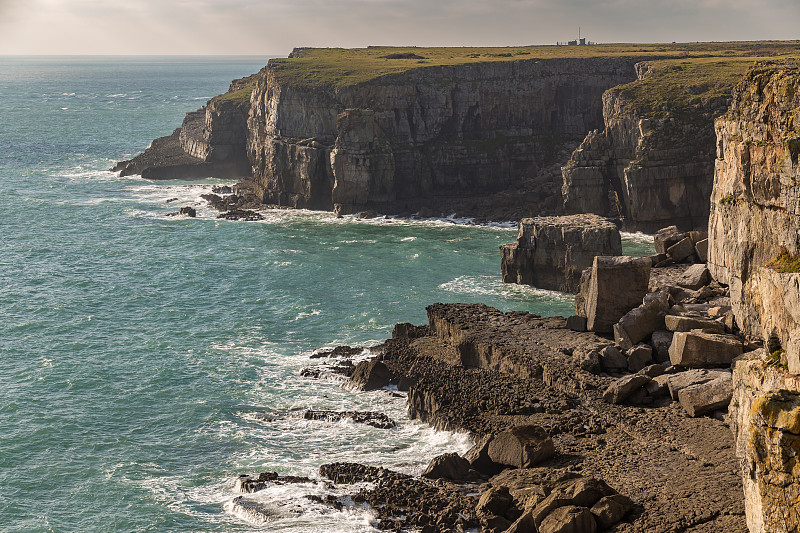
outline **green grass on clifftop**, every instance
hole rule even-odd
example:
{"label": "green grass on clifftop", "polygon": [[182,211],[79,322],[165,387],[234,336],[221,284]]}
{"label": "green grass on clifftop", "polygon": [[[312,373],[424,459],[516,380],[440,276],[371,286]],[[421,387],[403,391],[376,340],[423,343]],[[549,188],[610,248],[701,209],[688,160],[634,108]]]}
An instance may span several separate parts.
{"label": "green grass on clifftop", "polygon": [[794,51],[790,50],[779,55],[761,56],[731,56],[697,57],[650,61],[651,72],[643,79],[611,89],[617,92],[625,99],[627,105],[634,107],[639,115],[654,117],[686,113],[696,114],[697,107],[705,105],[712,99],[729,95],[733,86],[740,80],[756,60],[789,57]]}
{"label": "green grass on clifftop", "polygon": [[212,102],[237,105],[249,103],[252,92],[256,85],[259,78],[259,73],[235,81],[232,85],[231,89],[227,92],[212,98]]}
{"label": "green grass on clifftop", "polygon": [[365,82],[378,77],[424,67],[489,62],[568,58],[631,57],[676,59],[689,58],[712,58],[741,59],[741,63],[734,61],[727,76],[742,66],[751,64],[756,57],[767,57],[800,53],[800,41],[770,41],[758,42],[644,44],[607,44],[587,46],[546,46],[462,48],[375,47],[356,49],[328,48],[310,48],[297,50],[292,58],[270,59],[270,68],[282,83],[292,85],[341,87]]}

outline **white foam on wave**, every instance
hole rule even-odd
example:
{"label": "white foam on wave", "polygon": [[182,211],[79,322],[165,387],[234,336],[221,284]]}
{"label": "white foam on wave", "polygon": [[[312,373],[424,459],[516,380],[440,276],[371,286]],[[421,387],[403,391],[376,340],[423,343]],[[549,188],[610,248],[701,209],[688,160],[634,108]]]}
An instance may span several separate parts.
{"label": "white foam on wave", "polygon": [[640,232],[620,232],[620,235],[623,240],[627,240],[639,243],[654,243],[654,236]]}
{"label": "white foam on wave", "polygon": [[313,309],[312,311],[308,312],[302,312],[298,313],[294,320],[296,321],[311,316],[316,316],[320,315],[322,311],[317,309]]}
{"label": "white foam on wave", "polygon": [[[256,527],[268,526],[268,531],[287,531],[308,533],[325,531],[338,532],[359,532],[374,531],[375,515],[364,505],[355,505],[347,495],[354,487],[340,486],[334,487],[320,483],[301,483],[297,484],[271,484],[259,492],[234,497],[225,503],[224,508],[226,512]],[[342,510],[337,510],[331,506],[310,500],[308,496],[324,498],[330,495],[337,498],[344,506]]]}
{"label": "white foam on wave", "polygon": [[450,292],[474,296],[488,296],[501,297],[514,300],[535,298],[548,301],[563,302],[570,302],[574,301],[574,295],[525,285],[504,283],[494,276],[472,276],[464,275],[439,285],[440,289]]}

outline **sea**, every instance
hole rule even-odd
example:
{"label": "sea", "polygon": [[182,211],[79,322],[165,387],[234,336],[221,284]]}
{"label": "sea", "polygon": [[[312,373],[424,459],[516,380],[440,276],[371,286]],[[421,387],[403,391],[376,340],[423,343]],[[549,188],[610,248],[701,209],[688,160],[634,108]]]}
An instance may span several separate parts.
{"label": "sea", "polygon": [[[523,310],[544,315],[571,315],[571,295],[500,282],[499,246],[516,238],[515,222],[481,226],[454,217],[430,220],[337,218],[326,212],[266,210],[262,222],[222,221],[199,197],[223,180],[149,181],[136,176],[122,178],[107,170],[180,125],[183,116],[225,90],[232,79],[258,72],[268,57],[0,57],[0,475],[0,530],[7,532],[252,532],[256,531],[329,532],[375,531],[370,510],[349,504],[340,512],[305,498],[331,492],[317,474],[321,463],[354,461],[417,474],[439,453],[467,450],[472,444],[465,434],[437,431],[407,417],[404,394],[393,391],[353,392],[336,379],[309,379],[299,375],[316,349],[340,345],[371,346],[389,337],[395,322],[426,323],[425,306],[437,302],[482,302],[506,311]],[[247,497],[271,510],[268,517],[240,512],[233,503],[237,474],[266,472],[311,477],[308,483],[277,485]],[[378,411],[397,421],[397,427],[386,430],[353,423],[303,420],[305,409]],[[647,254],[653,240],[641,235],[625,235],[625,253]],[[197,208],[197,218],[169,215],[185,205]]]}

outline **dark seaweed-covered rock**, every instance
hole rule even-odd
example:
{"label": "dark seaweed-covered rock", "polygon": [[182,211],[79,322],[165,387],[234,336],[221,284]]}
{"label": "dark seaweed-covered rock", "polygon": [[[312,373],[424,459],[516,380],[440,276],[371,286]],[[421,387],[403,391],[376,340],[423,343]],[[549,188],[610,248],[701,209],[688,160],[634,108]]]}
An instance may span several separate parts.
{"label": "dark seaweed-covered rock", "polygon": [[302,417],[307,420],[323,420],[331,422],[338,422],[345,419],[353,421],[355,423],[363,424],[381,429],[390,429],[396,426],[396,422],[383,413],[372,412],[350,411],[310,410],[306,410]]}

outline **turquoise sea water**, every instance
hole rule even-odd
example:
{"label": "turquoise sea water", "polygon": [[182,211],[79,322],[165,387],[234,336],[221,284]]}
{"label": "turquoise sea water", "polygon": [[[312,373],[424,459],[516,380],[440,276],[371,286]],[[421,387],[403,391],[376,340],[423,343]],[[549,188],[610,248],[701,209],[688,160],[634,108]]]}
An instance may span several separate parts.
{"label": "turquoise sea water", "polygon": [[[267,58],[0,58],[0,418],[0,530],[17,532],[62,531],[372,531],[369,515],[362,510],[335,512],[303,500],[302,495],[325,492],[321,485],[282,486],[252,496],[273,506],[276,518],[265,524],[231,512],[235,475],[265,471],[314,476],[320,463],[349,459],[417,473],[434,455],[470,446],[465,436],[438,432],[406,419],[404,401],[383,392],[351,393],[334,380],[314,381],[298,376],[313,349],[340,344],[369,345],[387,338],[395,322],[425,322],[425,306],[436,301],[481,301],[505,310],[520,309],[545,314],[569,314],[573,302],[570,296],[500,283],[498,245],[513,240],[517,230],[426,221],[336,219],[325,213],[271,211],[263,223],[218,221],[198,197],[216,182],[150,182],[136,177],[120,178],[105,170],[118,160],[127,158],[179,125],[183,115],[226,88],[231,79],[258,71]],[[307,408],[381,410],[400,422],[393,430],[286,418],[264,423],[253,414]],[[198,219],[165,216],[184,204],[198,207]],[[645,239],[627,241],[628,252],[641,253],[647,246]]]}

